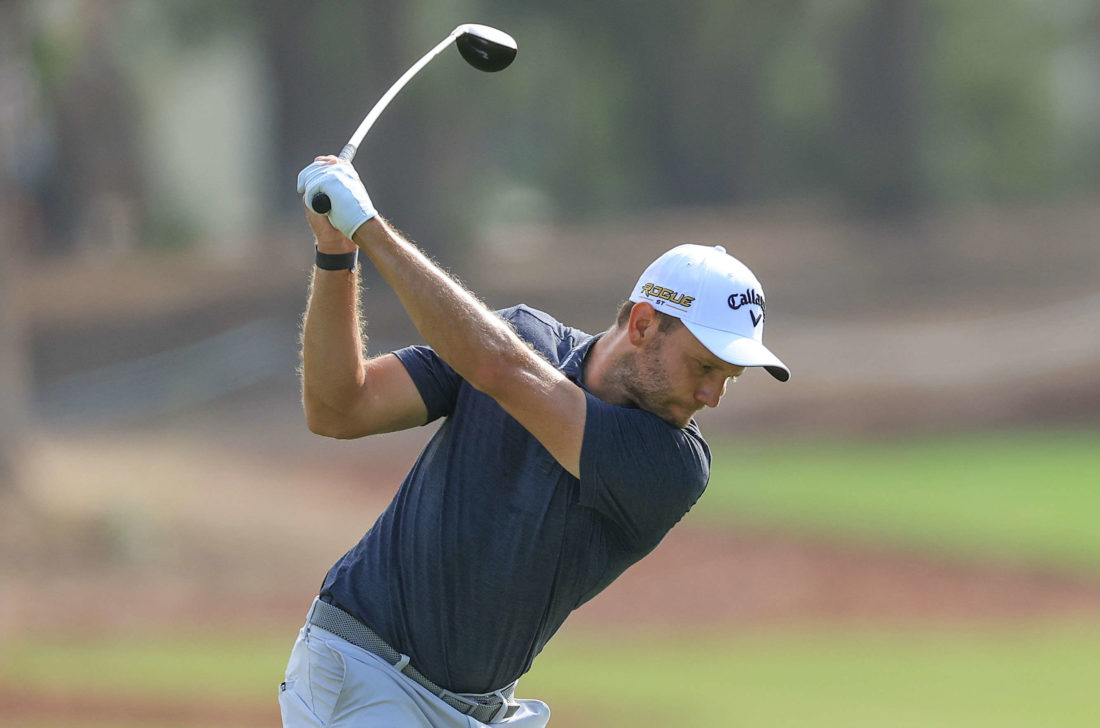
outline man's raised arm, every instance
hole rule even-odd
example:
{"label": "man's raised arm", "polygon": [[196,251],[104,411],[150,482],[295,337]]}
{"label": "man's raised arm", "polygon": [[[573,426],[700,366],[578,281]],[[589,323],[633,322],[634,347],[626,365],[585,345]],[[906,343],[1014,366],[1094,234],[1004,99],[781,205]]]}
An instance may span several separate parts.
{"label": "man's raised arm", "polygon": [[[303,326],[301,354],[302,396],[307,425],[315,433],[331,437],[350,438],[422,425],[427,420],[427,410],[404,366],[392,354],[366,361],[359,307],[358,272],[345,268],[327,269],[314,268]],[[332,225],[326,217],[313,213],[307,206],[306,213],[320,256],[333,256],[329,261],[356,251],[355,244]]]}
{"label": "man's raised arm", "polygon": [[338,162],[335,157],[323,157],[301,173],[298,187],[308,201],[318,191],[326,192],[333,204],[329,217],[364,252],[396,294],[426,343],[466,381],[491,397],[530,431],[570,474],[579,475],[580,453],[587,405],[584,392],[522,341],[512,328],[375,214],[365,214],[363,200],[368,198],[350,164]]}

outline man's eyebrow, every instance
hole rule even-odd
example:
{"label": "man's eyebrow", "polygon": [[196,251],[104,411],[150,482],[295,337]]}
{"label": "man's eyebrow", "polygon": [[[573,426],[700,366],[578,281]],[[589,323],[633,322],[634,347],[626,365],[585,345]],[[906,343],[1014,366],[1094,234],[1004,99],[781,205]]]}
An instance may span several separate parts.
{"label": "man's eyebrow", "polygon": [[[727,371],[727,377],[732,378],[739,376],[744,371],[745,367],[727,362],[711,354],[711,358],[710,365],[716,369],[721,369]],[[731,370],[738,370],[737,373],[730,373]]]}
{"label": "man's eyebrow", "polygon": [[[740,365],[731,364],[715,356],[709,350],[701,353],[691,356],[702,365],[714,369],[728,370],[732,368],[737,369],[741,369]],[[739,371],[737,374],[727,373],[727,377],[735,377],[740,375]]]}

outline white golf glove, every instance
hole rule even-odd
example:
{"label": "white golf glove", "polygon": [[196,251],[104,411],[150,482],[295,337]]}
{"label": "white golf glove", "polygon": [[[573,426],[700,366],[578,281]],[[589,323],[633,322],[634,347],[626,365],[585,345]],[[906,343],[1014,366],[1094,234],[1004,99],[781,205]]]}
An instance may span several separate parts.
{"label": "white golf glove", "polygon": [[338,163],[314,162],[298,173],[297,190],[303,197],[308,206],[316,193],[323,192],[328,196],[331,203],[331,210],[326,214],[333,225],[350,239],[361,225],[378,214],[355,170],[349,162],[342,161]]}

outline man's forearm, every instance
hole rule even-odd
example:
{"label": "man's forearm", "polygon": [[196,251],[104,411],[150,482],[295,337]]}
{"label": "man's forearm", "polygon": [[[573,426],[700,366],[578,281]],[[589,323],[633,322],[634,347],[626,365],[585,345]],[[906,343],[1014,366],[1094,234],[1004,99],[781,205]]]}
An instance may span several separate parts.
{"label": "man's forearm", "polygon": [[501,369],[552,368],[520,340],[510,326],[489,310],[468,291],[433,263],[415,246],[405,240],[381,219],[375,218],[362,225],[353,238],[397,295],[412,321],[426,341],[449,365],[474,386],[485,391],[492,387]]}
{"label": "man's forearm", "polygon": [[325,419],[346,412],[364,385],[364,342],[359,311],[358,273],[345,270],[333,271],[314,269],[304,322],[301,348],[303,404],[309,426],[316,431],[324,429]]}

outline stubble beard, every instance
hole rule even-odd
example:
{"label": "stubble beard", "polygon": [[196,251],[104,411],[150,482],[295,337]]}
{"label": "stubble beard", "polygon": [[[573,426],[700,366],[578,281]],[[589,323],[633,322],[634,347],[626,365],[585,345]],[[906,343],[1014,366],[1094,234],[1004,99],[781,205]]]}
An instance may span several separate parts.
{"label": "stubble beard", "polygon": [[607,379],[625,398],[627,403],[654,414],[675,427],[682,428],[687,426],[693,413],[687,412],[681,407],[674,409],[675,399],[670,395],[669,376],[659,355],[662,348],[659,344],[655,350],[647,354],[636,353],[625,356],[614,365],[607,375]]}

